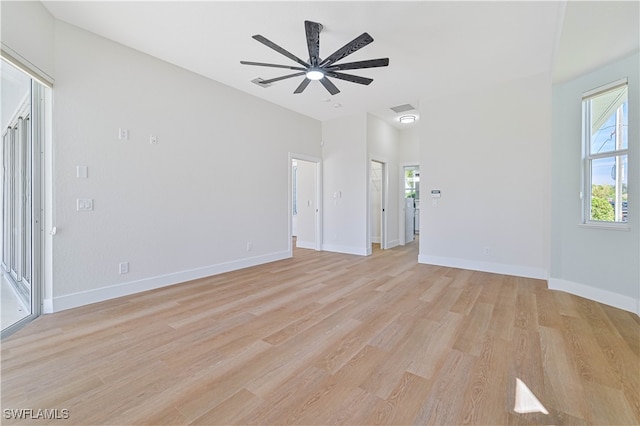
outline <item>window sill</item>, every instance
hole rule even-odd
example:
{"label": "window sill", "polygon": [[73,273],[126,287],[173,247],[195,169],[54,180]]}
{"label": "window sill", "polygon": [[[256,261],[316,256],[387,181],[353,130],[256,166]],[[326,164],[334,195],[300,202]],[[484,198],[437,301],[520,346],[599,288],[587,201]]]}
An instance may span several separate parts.
{"label": "window sill", "polygon": [[630,226],[626,223],[605,223],[589,222],[587,223],[582,223],[578,224],[579,227],[593,229],[600,229],[618,231],[630,231]]}

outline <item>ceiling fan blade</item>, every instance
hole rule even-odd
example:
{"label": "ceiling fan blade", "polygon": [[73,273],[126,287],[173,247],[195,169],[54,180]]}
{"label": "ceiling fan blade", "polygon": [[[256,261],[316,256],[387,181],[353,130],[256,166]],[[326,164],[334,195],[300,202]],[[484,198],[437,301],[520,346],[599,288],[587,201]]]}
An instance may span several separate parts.
{"label": "ceiling fan blade", "polygon": [[283,76],[267,80],[264,80],[259,83],[261,84],[267,84],[286,79],[304,75],[307,74],[304,72],[298,72],[300,73],[296,73]]}
{"label": "ceiling fan blade", "polygon": [[282,65],[265,63],[258,62],[244,61],[240,61],[241,64],[247,65],[262,66],[287,69],[305,71],[306,69],[307,68],[299,67],[295,67],[286,65]]}
{"label": "ceiling fan blade", "polygon": [[319,80],[325,88],[331,95],[335,95],[341,91],[326,77],[325,77]]}
{"label": "ceiling fan blade", "polygon": [[283,55],[304,66],[305,67],[311,66],[306,62],[299,58],[273,42],[260,35],[255,35],[251,37],[274,50]]}
{"label": "ceiling fan blade", "polygon": [[334,72],[329,72],[325,75],[335,78],[351,82],[365,85],[369,85],[374,79],[354,75]]}
{"label": "ceiling fan blade", "polygon": [[323,60],[319,65],[321,67],[325,67],[333,63],[338,61],[362,48],[374,41],[374,40],[369,34],[365,32],[341,48],[336,51],[328,57]]}
{"label": "ceiling fan blade", "polygon": [[306,37],[310,61],[312,67],[317,67],[319,62],[319,46],[320,24],[310,21],[305,21],[305,27]]}
{"label": "ceiling fan blade", "polygon": [[389,65],[389,58],[381,58],[379,59],[367,60],[347,63],[330,65],[331,66],[326,67],[327,71],[337,71],[354,69],[358,69],[380,67],[384,67]]}
{"label": "ceiling fan blade", "polygon": [[298,94],[303,92],[309,84],[311,81],[311,80],[307,78],[306,77],[296,89],[294,92],[294,94]]}

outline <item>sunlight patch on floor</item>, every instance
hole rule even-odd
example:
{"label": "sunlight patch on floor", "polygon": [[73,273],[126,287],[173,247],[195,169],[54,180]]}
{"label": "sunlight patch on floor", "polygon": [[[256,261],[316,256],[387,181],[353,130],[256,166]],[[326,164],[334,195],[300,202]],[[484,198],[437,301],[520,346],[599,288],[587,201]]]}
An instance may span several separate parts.
{"label": "sunlight patch on floor", "polygon": [[13,288],[4,275],[5,274],[0,274],[1,290],[1,310],[0,323],[3,330],[9,326],[17,322],[28,315],[28,311],[24,306]]}
{"label": "sunlight patch on floor", "polygon": [[545,414],[549,414],[546,409],[524,382],[517,378],[516,379],[515,404],[514,409],[515,412],[520,414],[529,413],[535,413],[539,412]]}

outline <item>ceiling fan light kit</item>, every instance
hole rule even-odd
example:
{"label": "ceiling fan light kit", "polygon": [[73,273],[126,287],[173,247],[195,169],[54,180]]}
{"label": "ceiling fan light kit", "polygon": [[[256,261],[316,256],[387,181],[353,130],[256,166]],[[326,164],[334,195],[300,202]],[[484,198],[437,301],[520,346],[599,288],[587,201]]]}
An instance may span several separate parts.
{"label": "ceiling fan light kit", "polygon": [[262,80],[260,84],[270,84],[277,81],[300,76],[305,77],[295,90],[295,94],[302,93],[313,79],[319,81],[332,96],[341,92],[330,80],[329,77],[364,85],[369,85],[374,79],[339,72],[345,70],[381,67],[389,66],[389,58],[383,58],[338,64],[338,62],[358,50],[373,42],[373,38],[365,32],[321,61],[319,54],[319,36],[323,25],[310,21],[304,21],[309,58],[308,62],[301,59],[261,35],[254,35],[252,38],[301,65],[295,66],[246,61],[240,61],[241,64],[248,65],[288,69],[298,72],[266,80]]}
{"label": "ceiling fan light kit", "polygon": [[409,124],[415,122],[416,118],[416,116],[412,115],[404,115],[406,116],[401,116],[399,119],[400,123],[405,124]]}
{"label": "ceiling fan light kit", "polygon": [[311,80],[319,80],[325,77],[325,73],[319,69],[309,69],[306,73],[306,78],[307,78]]}

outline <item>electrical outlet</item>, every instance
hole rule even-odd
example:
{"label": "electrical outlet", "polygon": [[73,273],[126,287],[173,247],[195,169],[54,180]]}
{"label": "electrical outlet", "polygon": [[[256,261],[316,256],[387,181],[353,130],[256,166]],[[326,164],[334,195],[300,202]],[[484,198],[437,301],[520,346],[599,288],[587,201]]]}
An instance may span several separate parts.
{"label": "electrical outlet", "polygon": [[118,130],[118,136],[119,140],[128,140],[129,138],[129,133],[128,129],[120,128]]}
{"label": "electrical outlet", "polygon": [[490,248],[489,246],[485,246],[483,249],[483,251],[484,255],[488,256],[490,253]]}
{"label": "electrical outlet", "polygon": [[119,274],[125,274],[129,273],[129,262],[121,262],[119,265]]}
{"label": "electrical outlet", "polygon": [[251,252],[253,249],[253,244],[252,242],[248,242],[246,248],[247,252]]}

